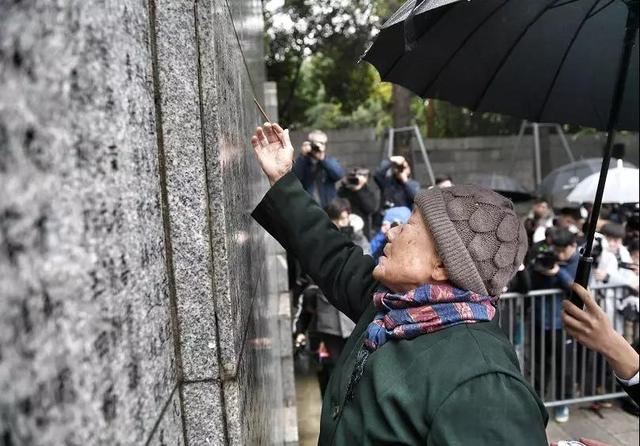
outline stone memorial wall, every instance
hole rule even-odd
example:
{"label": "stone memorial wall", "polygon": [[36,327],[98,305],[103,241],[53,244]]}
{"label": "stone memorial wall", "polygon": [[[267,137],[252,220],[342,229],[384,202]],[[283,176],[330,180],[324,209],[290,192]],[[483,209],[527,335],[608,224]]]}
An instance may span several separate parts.
{"label": "stone memorial wall", "polygon": [[283,426],[292,404],[290,337],[281,336],[289,315],[282,311],[283,272],[276,244],[250,219],[250,213],[267,188],[247,141],[259,120],[252,98],[263,101],[262,6],[261,0],[67,0],[0,0],[0,445],[175,445],[282,444],[296,440]]}

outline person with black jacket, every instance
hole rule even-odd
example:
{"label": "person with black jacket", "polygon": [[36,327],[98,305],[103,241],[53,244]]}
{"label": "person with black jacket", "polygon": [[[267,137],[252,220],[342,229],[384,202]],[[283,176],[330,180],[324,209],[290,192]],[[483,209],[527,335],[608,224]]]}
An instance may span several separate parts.
{"label": "person with black jacket", "polygon": [[369,169],[356,168],[349,171],[348,174],[344,177],[338,190],[338,196],[348,200],[351,206],[351,213],[359,216],[364,222],[364,226],[363,233],[367,238],[371,238],[372,222],[372,217],[377,209],[377,199],[374,193],[369,187],[368,183],[369,173]]}

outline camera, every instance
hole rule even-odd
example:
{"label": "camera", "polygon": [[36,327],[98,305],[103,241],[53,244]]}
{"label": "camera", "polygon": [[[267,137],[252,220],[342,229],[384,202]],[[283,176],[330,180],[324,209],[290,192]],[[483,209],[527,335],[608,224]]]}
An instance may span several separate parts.
{"label": "camera", "polygon": [[555,253],[552,247],[546,244],[542,244],[538,246],[532,261],[534,271],[540,272],[549,270],[553,268],[557,262],[557,258]]}
{"label": "camera", "polygon": [[393,169],[399,172],[403,171],[405,168],[405,164],[396,162],[392,162]]}
{"label": "camera", "polygon": [[313,142],[310,143],[311,149],[311,151],[317,153],[321,152],[321,148],[320,147],[317,143]]}
{"label": "camera", "polygon": [[357,176],[354,174],[348,174],[346,178],[346,184],[355,186],[359,184],[359,180]]}
{"label": "camera", "polygon": [[637,269],[639,264],[627,262],[618,262],[618,267],[622,269],[633,270]]}
{"label": "camera", "polygon": [[359,176],[367,177],[369,174],[369,170],[362,168],[354,168],[346,175],[345,180],[345,185],[354,187],[359,185],[360,181]]}

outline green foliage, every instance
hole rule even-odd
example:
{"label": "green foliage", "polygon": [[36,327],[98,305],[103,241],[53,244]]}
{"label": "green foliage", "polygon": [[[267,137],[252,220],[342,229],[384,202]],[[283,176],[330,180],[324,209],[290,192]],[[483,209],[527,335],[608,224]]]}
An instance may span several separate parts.
{"label": "green foliage", "polygon": [[465,108],[456,106],[444,101],[434,100],[434,116],[431,128],[427,131],[427,120],[425,114],[425,102],[422,98],[414,97],[411,103],[411,110],[416,123],[421,127],[422,133],[434,138],[448,137],[486,136],[491,135],[508,135],[518,133],[521,123],[521,119],[494,113],[475,113]]}
{"label": "green foliage", "polygon": [[378,20],[370,0],[286,0],[280,10],[265,13],[267,30],[266,53],[268,78],[278,83],[279,109],[280,119],[283,124],[292,127],[308,126],[321,122],[333,128],[351,125],[350,116],[367,102],[376,85],[376,72],[367,64],[356,63],[371,40]]}
{"label": "green foliage", "polygon": [[[391,84],[380,82],[376,71],[369,63],[356,63],[376,35],[377,27],[384,21],[379,17],[388,17],[403,1],[395,0],[285,0],[283,6],[275,11],[265,10],[266,33],[265,37],[267,76],[278,83],[279,117],[282,124],[290,128],[315,127],[327,129],[350,127],[375,127],[379,135],[391,125]],[[492,113],[475,113],[442,101],[434,101],[432,121],[426,123],[424,99],[414,97],[410,105],[414,120],[430,137],[449,137],[515,134],[521,125],[519,119]]]}
{"label": "green foliage", "polygon": [[[374,68],[367,64],[361,65],[362,72],[351,73],[354,78],[351,84],[355,94],[350,95],[348,90],[344,93],[349,99],[342,101],[338,95],[327,93],[327,83],[322,81],[322,74],[316,74],[319,64],[321,69],[325,69],[326,59],[314,56],[303,63],[300,90],[300,96],[305,103],[311,104],[304,113],[303,120],[299,121],[301,127],[308,127],[330,129],[351,127],[352,128],[376,127],[381,134],[391,123],[391,119],[389,111],[391,107],[391,84],[381,83]],[[370,86],[364,93],[357,86],[363,84]],[[365,82],[355,77],[357,75],[362,76]],[[317,59],[321,62],[316,64]]]}

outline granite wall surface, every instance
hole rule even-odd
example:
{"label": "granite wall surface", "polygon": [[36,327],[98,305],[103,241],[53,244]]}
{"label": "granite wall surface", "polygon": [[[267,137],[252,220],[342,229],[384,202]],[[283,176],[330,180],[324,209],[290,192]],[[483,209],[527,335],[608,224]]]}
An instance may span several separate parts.
{"label": "granite wall surface", "polygon": [[262,13],[260,0],[120,0],[16,1],[0,0],[0,317],[0,445],[179,444],[279,444],[295,442],[295,434],[287,433],[283,423],[290,416],[292,368],[286,352],[288,315],[282,311],[282,292],[285,282],[277,246],[249,217],[267,187],[248,145],[248,138],[259,121],[252,99],[263,100]]}

